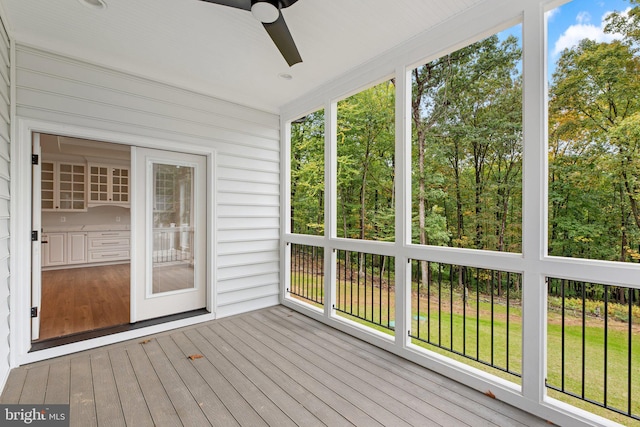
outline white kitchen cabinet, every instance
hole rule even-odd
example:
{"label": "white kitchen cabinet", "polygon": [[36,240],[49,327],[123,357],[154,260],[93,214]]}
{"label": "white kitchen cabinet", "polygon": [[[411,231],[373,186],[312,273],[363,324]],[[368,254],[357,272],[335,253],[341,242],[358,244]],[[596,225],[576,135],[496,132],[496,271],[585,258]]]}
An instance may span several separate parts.
{"label": "white kitchen cabinet", "polygon": [[87,232],[68,232],[67,237],[67,264],[82,264],[87,262]]}
{"label": "white kitchen cabinet", "polygon": [[56,232],[54,233],[44,233],[42,236],[42,267],[65,265],[67,264],[67,249],[66,251],[68,233],[64,232]]}
{"label": "white kitchen cabinet", "polygon": [[41,163],[41,207],[43,211],[62,211],[66,212],[81,211],[87,211],[86,188],[86,165],[82,163],[43,160]]}
{"label": "white kitchen cabinet", "polygon": [[89,198],[88,202],[89,206],[107,205],[130,206],[129,193],[130,179],[129,168],[124,166],[95,163],[88,163],[89,194]]}
{"label": "white kitchen cabinet", "polygon": [[93,231],[88,233],[88,262],[101,262],[130,261],[130,231]]}
{"label": "white kitchen cabinet", "polygon": [[42,236],[42,268],[54,267],[59,268],[71,268],[86,264],[96,265],[100,264],[130,262],[130,230],[120,231],[79,231],[57,232],[45,232]]}

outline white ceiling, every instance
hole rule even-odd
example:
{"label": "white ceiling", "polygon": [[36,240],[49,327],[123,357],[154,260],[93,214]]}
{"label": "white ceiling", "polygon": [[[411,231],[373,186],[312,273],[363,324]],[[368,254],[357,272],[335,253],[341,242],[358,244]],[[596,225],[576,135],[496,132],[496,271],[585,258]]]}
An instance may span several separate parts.
{"label": "white ceiling", "polygon": [[[109,6],[104,10],[96,10],[81,4],[81,0],[0,0],[9,28],[17,42],[39,47],[264,110],[277,112],[280,107],[332,79],[473,6],[483,0],[303,0],[282,11],[304,62],[289,68],[263,27],[249,12],[195,0],[105,0]],[[294,78],[288,81],[278,77],[282,73],[288,73]]]}

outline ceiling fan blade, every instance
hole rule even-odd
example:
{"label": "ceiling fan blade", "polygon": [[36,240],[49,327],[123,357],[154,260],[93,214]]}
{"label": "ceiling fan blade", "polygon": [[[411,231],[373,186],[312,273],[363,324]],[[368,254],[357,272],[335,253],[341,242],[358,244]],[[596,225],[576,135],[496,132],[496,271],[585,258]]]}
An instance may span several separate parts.
{"label": "ceiling fan blade", "polygon": [[272,23],[263,23],[264,27],[287,62],[289,66],[293,66],[294,64],[302,62],[302,59],[300,55],[290,32],[282,14],[280,12],[278,19]]}
{"label": "ceiling fan blade", "polygon": [[220,5],[227,6],[239,9],[250,11],[251,9],[251,0],[200,0],[207,2]]}
{"label": "ceiling fan blade", "polygon": [[278,0],[278,2],[281,10],[282,9],[291,6],[299,0]]}

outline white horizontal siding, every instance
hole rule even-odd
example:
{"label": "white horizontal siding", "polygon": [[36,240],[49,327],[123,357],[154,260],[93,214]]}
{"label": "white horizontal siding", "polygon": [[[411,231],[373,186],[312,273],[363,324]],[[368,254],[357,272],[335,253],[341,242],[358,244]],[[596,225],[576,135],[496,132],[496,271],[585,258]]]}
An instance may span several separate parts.
{"label": "white horizontal siding", "polygon": [[250,170],[246,168],[242,169],[238,168],[232,168],[219,164],[218,175],[219,179],[227,182],[234,181],[240,181],[251,180],[248,182],[261,183],[266,183],[277,184],[279,181],[279,173],[266,172],[255,170]]}
{"label": "white horizontal siding", "polygon": [[260,241],[279,239],[279,229],[259,229],[245,228],[247,229],[225,230],[218,230],[218,236],[219,248],[222,248],[222,244],[237,242],[242,242],[248,245],[253,242]]}
{"label": "white horizontal siding", "polygon": [[222,205],[218,207],[218,218],[254,218],[279,216],[279,206],[263,206],[257,207],[233,205]]}
{"label": "white horizontal siding", "polygon": [[[28,47],[18,46],[16,54],[16,95],[18,116],[22,117],[146,137],[211,147],[216,150],[216,215],[215,219],[217,259],[212,259],[217,280],[216,312],[220,317],[278,303],[279,285],[279,263],[280,133],[278,116],[126,74]],[[0,194],[4,186],[0,180]],[[0,158],[0,176],[3,162]],[[0,214],[3,208],[0,200]]]}
{"label": "white horizontal siding", "polygon": [[9,249],[10,239],[10,209],[11,195],[9,190],[10,184],[10,144],[11,102],[10,97],[11,89],[10,78],[11,74],[10,49],[9,38],[4,25],[0,16],[0,387],[2,387],[8,375],[10,367],[10,327],[9,316],[11,307],[10,302],[10,253]]}
{"label": "white horizontal siding", "polygon": [[230,242],[226,243],[222,249],[217,252],[219,257],[230,255],[244,254],[252,252],[278,251],[280,240],[274,239],[270,240],[256,241],[252,242],[251,248],[247,248],[247,244],[244,242]]}
{"label": "white horizontal siding", "polygon": [[[265,286],[257,287],[240,291],[235,291],[231,294],[224,292],[218,294],[218,306],[224,307],[230,304],[235,304],[237,300],[248,301],[265,298],[268,298],[278,293],[279,287],[278,283],[273,283]],[[227,297],[231,296],[231,298]]]}
{"label": "white horizontal siding", "polygon": [[276,183],[250,182],[242,181],[227,181],[219,179],[218,184],[220,193],[250,194],[265,195],[272,195],[279,196],[279,185]]}
{"label": "white horizontal siding", "polygon": [[270,274],[279,272],[279,266],[278,262],[272,261],[271,262],[253,263],[249,263],[221,268],[218,268],[218,278],[221,282],[227,280],[239,278],[254,278],[263,274]]}
{"label": "white horizontal siding", "polygon": [[260,286],[264,286],[276,283],[279,283],[280,275],[278,272],[267,274],[263,274],[259,276],[231,279],[227,280],[220,284],[219,289],[219,293],[227,293],[239,290],[249,289]]}

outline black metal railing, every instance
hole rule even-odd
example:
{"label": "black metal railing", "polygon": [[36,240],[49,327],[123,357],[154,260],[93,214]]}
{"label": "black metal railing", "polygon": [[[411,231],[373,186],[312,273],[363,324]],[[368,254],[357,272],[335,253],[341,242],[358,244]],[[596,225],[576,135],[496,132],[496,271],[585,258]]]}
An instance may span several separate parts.
{"label": "black metal railing", "polygon": [[324,249],[320,247],[297,244],[290,244],[291,248],[291,267],[290,286],[288,289],[289,294],[299,299],[322,306],[324,305]]}
{"label": "black metal railing", "polygon": [[640,290],[626,287],[591,283],[555,278],[547,278],[548,304],[547,346],[548,353],[546,386],[550,389],[640,421]]}
{"label": "black metal railing", "polygon": [[431,349],[436,348],[446,351],[516,377],[521,377],[522,345],[521,274],[418,260],[412,260],[411,278],[412,288],[412,326],[409,334],[417,343]]}
{"label": "black metal railing", "polygon": [[165,263],[191,261],[193,260],[194,231],[192,227],[163,227],[163,228],[153,228],[153,263]]}
{"label": "black metal railing", "polygon": [[336,295],[335,310],[349,318],[378,327],[387,332],[395,330],[395,323],[393,315],[395,304],[395,288],[394,257],[353,251],[337,250]]}

